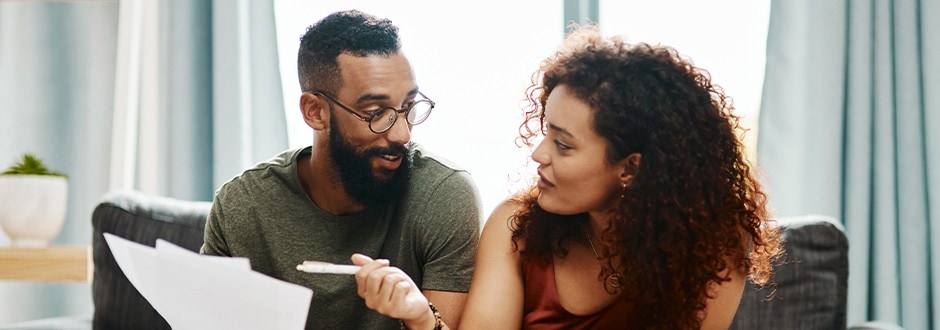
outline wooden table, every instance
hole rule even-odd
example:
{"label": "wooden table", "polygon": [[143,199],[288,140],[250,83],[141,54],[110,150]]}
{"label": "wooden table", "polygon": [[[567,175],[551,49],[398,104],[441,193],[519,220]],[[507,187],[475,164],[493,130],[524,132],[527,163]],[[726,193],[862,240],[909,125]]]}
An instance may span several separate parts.
{"label": "wooden table", "polygon": [[0,248],[0,280],[12,280],[58,282],[90,282],[92,269],[91,247],[86,245],[78,245],[76,246],[52,246],[44,248],[12,248],[8,247]]}

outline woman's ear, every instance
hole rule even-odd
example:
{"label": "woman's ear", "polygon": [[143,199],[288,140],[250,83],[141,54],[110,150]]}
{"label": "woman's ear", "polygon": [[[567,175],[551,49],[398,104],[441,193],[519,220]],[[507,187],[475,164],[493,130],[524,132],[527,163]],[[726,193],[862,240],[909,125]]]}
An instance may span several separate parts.
{"label": "woman's ear", "polygon": [[629,185],[632,181],[634,177],[638,172],[640,167],[641,159],[641,153],[630,153],[623,161],[623,171],[620,176],[621,183],[625,186]]}
{"label": "woman's ear", "polygon": [[303,118],[307,125],[315,130],[324,130],[329,128],[329,120],[330,112],[327,107],[323,106],[322,100],[317,96],[312,93],[301,93],[300,102],[300,108]]}

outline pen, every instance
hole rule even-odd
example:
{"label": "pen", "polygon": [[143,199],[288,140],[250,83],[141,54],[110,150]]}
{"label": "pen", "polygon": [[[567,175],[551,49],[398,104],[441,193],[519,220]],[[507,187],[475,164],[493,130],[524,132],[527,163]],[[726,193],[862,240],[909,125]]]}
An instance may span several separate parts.
{"label": "pen", "polygon": [[301,264],[297,265],[297,270],[309,273],[345,274],[355,274],[360,268],[359,266],[349,265],[339,265],[325,262],[315,261],[305,261]]}

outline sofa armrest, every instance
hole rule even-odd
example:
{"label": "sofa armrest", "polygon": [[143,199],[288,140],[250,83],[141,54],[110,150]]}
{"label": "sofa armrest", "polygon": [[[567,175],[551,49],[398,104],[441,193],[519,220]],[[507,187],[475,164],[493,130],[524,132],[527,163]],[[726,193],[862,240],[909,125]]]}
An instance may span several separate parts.
{"label": "sofa armrest", "polygon": [[94,310],[93,326],[97,329],[169,329],[169,326],[128,280],[114,259],[103,236],[105,232],[142,244],[153,246],[158,238],[168,241],[193,251],[198,251],[203,241],[204,226],[211,206],[211,202],[190,201],[150,195],[135,191],[115,191],[107,194],[100,200],[92,215],[93,236],[92,241],[94,268],[92,287]]}

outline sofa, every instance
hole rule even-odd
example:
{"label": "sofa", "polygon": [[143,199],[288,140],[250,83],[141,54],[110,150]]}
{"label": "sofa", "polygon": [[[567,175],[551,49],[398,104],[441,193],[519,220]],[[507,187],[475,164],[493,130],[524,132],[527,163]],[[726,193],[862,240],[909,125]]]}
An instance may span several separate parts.
{"label": "sofa", "polygon": [[152,246],[160,238],[193,251],[198,251],[203,241],[203,233],[207,215],[211,206],[209,202],[183,200],[146,194],[136,191],[113,191],[101,197],[92,214],[92,254],[93,264],[92,289],[93,317],[60,317],[29,321],[0,327],[0,329],[34,330],[47,329],[79,330],[86,329],[169,329],[169,325],[130,283],[115,261],[102,234],[108,232],[132,241]]}
{"label": "sofa", "polygon": [[786,253],[779,259],[769,286],[761,288],[748,281],[738,309],[730,329],[846,329],[846,316],[848,269],[848,242],[842,225],[833,218],[819,215],[779,218],[778,223],[783,229],[781,233]]}
{"label": "sofa", "polygon": [[94,329],[170,329],[168,324],[130,283],[115,261],[102,235],[106,232],[136,242],[153,246],[158,238],[171,242],[181,247],[197,252],[203,243],[203,233],[207,216],[212,203],[206,202],[182,200],[144,194],[136,191],[118,191],[107,194],[94,209],[92,217],[93,234],[92,245],[94,268],[92,283],[92,293],[94,308],[94,316],[92,321]]}
{"label": "sofa", "polygon": [[[106,232],[151,246],[160,238],[197,252],[203,241],[203,229],[211,204],[207,202],[188,201],[130,191],[116,191],[108,194],[101,199],[92,215],[94,272],[92,282],[94,313],[93,320],[50,319],[27,322],[0,329],[79,329],[91,327],[98,329],[169,329],[166,322],[128,281],[114,260],[102,236]],[[848,243],[841,225],[832,217],[809,215],[805,216],[779,219],[786,252],[773,277],[774,286],[758,288],[748,283],[731,329],[846,329],[846,306],[848,267]],[[900,329],[892,324],[866,323],[857,329]]]}

